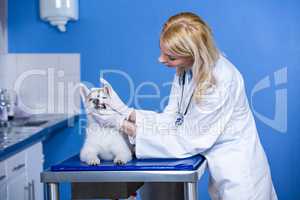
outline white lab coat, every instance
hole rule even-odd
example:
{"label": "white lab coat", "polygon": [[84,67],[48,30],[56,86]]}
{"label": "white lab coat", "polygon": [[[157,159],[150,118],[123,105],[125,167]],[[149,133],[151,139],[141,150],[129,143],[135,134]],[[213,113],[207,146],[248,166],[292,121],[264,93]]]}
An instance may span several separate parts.
{"label": "white lab coat", "polygon": [[[137,158],[166,158],[170,157],[177,158],[189,157],[200,153],[205,156],[208,162],[208,167],[210,175],[209,186],[210,197],[214,200],[276,200],[277,198],[272,182],[268,161],[259,139],[254,119],[247,100],[242,76],[236,68],[224,56],[220,56],[213,73],[216,79],[216,87],[211,88],[204,92],[203,100],[198,104],[193,100],[184,119],[183,124],[177,128],[174,123],[176,119],[176,112],[178,108],[178,104],[181,94],[181,89],[177,75],[175,75],[169,99],[169,103],[163,113],[141,110],[136,110],[136,122],[137,126],[135,142],[136,144],[136,154]],[[193,83],[191,80],[189,84],[185,84],[184,103],[186,105],[193,90]]]}

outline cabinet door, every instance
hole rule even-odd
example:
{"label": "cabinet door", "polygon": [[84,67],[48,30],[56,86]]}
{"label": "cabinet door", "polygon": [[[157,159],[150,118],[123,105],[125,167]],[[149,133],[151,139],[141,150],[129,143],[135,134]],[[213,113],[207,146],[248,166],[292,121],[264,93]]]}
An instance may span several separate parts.
{"label": "cabinet door", "polygon": [[26,158],[27,174],[27,178],[32,198],[36,200],[43,199],[43,185],[40,181],[40,174],[43,170],[43,158],[42,147],[42,143],[37,143],[27,149],[26,152]]}
{"label": "cabinet door", "polygon": [[1,186],[0,184],[0,200],[6,200],[7,198],[7,188],[6,184],[2,184]]}
{"label": "cabinet door", "polygon": [[1,161],[0,164],[0,200],[3,200],[7,199],[7,187],[6,185],[7,177],[5,161]]}
{"label": "cabinet door", "polygon": [[29,200],[30,196],[29,198],[30,193],[29,192],[29,188],[26,179],[26,175],[25,171],[17,176],[13,177],[14,178],[8,181],[7,186],[8,200]]}
{"label": "cabinet door", "polygon": [[25,189],[26,184],[27,186],[26,174],[25,151],[21,151],[5,160],[7,171],[7,183],[6,181],[7,189],[7,199],[10,200],[24,199],[27,200],[29,195],[27,191]]}

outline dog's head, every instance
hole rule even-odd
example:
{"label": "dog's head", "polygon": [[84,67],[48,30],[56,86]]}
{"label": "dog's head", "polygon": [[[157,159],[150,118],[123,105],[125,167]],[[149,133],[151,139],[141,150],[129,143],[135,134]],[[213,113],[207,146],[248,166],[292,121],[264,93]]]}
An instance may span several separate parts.
{"label": "dog's head", "polygon": [[110,97],[109,93],[109,89],[107,87],[99,88],[93,88],[89,89],[87,86],[82,83],[80,85],[80,92],[83,103],[86,109],[90,111],[98,111],[102,109],[106,109],[106,107],[102,100],[104,100]]}

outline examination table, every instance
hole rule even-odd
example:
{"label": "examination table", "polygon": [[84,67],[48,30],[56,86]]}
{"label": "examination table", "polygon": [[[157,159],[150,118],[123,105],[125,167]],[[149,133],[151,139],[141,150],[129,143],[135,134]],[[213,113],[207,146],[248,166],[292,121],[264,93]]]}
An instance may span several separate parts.
{"label": "examination table", "polygon": [[99,185],[106,186],[117,184],[122,187],[127,187],[126,190],[129,190],[127,183],[132,183],[134,187],[139,188],[143,182],[179,182],[184,183],[184,198],[187,200],[198,200],[197,187],[197,182],[204,172],[206,167],[206,161],[204,157],[200,155],[182,159],[134,159],[126,164],[124,165],[116,165],[111,161],[106,161],[102,160],[100,165],[94,166],[88,166],[87,164],[80,162],[79,156],[77,155],[57,165],[52,166],[50,169],[41,173],[41,182],[47,184],[47,191],[48,199],[53,200],[59,200],[59,183],[68,182],[72,184],[72,199],[99,199],[101,195],[97,195],[97,190],[99,190]]}

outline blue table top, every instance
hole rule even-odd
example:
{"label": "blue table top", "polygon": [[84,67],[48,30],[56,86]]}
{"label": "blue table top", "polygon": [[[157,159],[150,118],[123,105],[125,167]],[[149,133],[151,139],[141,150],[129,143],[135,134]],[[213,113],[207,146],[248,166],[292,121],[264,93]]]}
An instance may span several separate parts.
{"label": "blue table top", "polygon": [[206,159],[201,155],[196,155],[188,158],[178,159],[134,159],[124,165],[117,165],[112,162],[113,161],[101,160],[100,165],[92,166],[87,165],[87,164],[80,161],[79,154],[66,160],[59,164],[52,166],[50,170],[53,171],[137,171],[168,170],[196,170]]}

